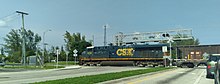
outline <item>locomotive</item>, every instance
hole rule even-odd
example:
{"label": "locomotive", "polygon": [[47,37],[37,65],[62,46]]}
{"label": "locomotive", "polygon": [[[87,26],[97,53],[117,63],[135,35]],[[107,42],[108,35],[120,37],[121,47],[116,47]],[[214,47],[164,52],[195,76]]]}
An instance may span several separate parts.
{"label": "locomotive", "polygon": [[110,46],[99,46],[93,47],[95,46],[90,47],[86,47],[88,48],[82,53],[82,56],[80,56],[79,61],[81,65],[100,65],[105,61],[132,61],[134,66],[149,66],[149,65],[153,66],[164,65],[164,60],[163,58],[164,54],[162,51],[162,46],[169,46],[166,44],[136,44],[131,45],[115,46],[112,45]]}

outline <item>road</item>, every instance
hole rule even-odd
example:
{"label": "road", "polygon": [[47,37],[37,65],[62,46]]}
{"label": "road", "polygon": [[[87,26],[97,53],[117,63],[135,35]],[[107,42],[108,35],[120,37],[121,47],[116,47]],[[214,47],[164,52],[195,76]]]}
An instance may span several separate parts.
{"label": "road", "polygon": [[131,77],[126,79],[116,80],[109,82],[101,83],[104,84],[135,84],[214,84],[214,80],[212,79],[207,79],[206,76],[206,70],[203,66],[203,68],[199,67],[200,68],[179,68],[177,69],[164,72],[158,73],[151,75],[146,75]]}
{"label": "road", "polygon": [[60,69],[46,70],[22,71],[17,72],[14,70],[11,71],[13,72],[10,72],[7,70],[0,69],[0,84],[18,84],[38,82],[40,81],[53,80],[67,78],[71,77],[75,77],[87,75],[101,74],[104,73],[116,72],[130,70],[143,69],[145,68],[137,67],[131,67],[133,66],[127,67],[113,67],[105,66],[103,67],[83,67],[79,69]]}
{"label": "road", "polygon": [[[61,69],[45,70],[25,71],[20,71],[19,69],[17,73],[16,70],[12,70],[12,72],[8,72],[7,70],[0,69],[0,84],[13,84],[30,83],[42,81],[51,80],[61,79],[65,78],[82,76],[87,75],[91,75],[105,73],[116,72],[130,70],[143,69],[145,68],[139,67],[116,67],[110,66],[112,67],[106,66],[102,67],[83,67],[79,69]],[[151,75],[147,74],[131,77],[130,77],[127,79],[120,79],[108,82],[100,83],[101,84],[214,84],[214,80],[212,79],[207,79],[206,76],[206,72],[205,68],[179,68],[174,70],[159,72],[160,73],[157,72]]]}

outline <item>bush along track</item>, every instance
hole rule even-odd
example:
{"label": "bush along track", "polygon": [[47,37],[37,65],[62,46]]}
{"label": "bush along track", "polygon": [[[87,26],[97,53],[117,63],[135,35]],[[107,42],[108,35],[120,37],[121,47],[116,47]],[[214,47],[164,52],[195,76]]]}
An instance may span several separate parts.
{"label": "bush along track", "polygon": [[172,69],[172,67],[167,68],[161,67],[159,67],[157,68],[144,69],[136,70],[126,71],[111,73],[102,74],[94,75],[83,76],[79,77],[69,78],[57,80],[54,80],[42,82],[33,83],[36,84],[92,84],[106,81],[122,78],[132,76],[143,74],[154,72],[170,69]]}

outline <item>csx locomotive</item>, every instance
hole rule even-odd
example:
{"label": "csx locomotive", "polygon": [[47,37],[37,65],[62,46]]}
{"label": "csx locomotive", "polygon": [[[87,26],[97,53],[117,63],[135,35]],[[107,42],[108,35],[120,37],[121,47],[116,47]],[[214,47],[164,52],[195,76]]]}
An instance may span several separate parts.
{"label": "csx locomotive", "polygon": [[167,44],[138,44],[140,45],[135,45],[117,46],[105,46],[91,47],[87,47],[87,48],[82,54],[82,55],[79,60],[81,65],[101,65],[103,61],[132,61],[134,66],[143,66],[150,65],[155,66],[162,65],[164,64],[164,60],[163,57],[164,53],[162,51],[162,46],[167,46]]}

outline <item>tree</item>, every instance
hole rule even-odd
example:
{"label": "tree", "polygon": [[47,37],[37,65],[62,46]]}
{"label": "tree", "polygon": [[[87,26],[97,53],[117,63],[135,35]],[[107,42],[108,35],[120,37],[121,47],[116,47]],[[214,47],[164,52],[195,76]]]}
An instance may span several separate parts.
{"label": "tree", "polygon": [[64,50],[63,46],[61,46],[60,55],[59,61],[60,60],[61,61],[65,61],[66,59],[66,54]]}
{"label": "tree", "polygon": [[[6,38],[4,38],[6,44],[4,45],[9,56],[9,61],[13,62],[17,62],[17,63],[21,62],[22,55],[21,57],[22,51],[22,36],[23,34],[22,29],[16,29],[18,30],[12,29],[6,36]],[[37,47],[36,47],[39,42],[41,41],[41,37],[37,34],[35,34],[30,30],[28,30],[24,29],[25,41],[26,56],[29,56],[37,54],[35,52],[37,51]]]}
{"label": "tree", "polygon": [[0,61],[5,61],[6,57],[4,53],[4,48],[2,46],[1,48],[0,52],[1,50],[0,57]]}
{"label": "tree", "polygon": [[188,40],[175,41],[171,44],[174,46],[187,45],[199,45],[200,44],[199,39],[198,39],[193,38]]}
{"label": "tree", "polygon": [[4,52],[4,48],[2,46],[1,51],[1,55],[5,56],[3,55],[5,55]]}
{"label": "tree", "polygon": [[55,60],[56,54],[56,48],[53,46],[51,46],[51,48],[48,53],[48,58],[47,59],[49,63],[51,60]]}
{"label": "tree", "polygon": [[[67,30],[66,33],[64,35],[64,40],[66,44],[66,49],[69,53],[69,55],[73,55],[73,50],[76,49],[78,50],[78,54],[81,55],[81,53],[87,48],[85,47],[91,46],[91,43],[90,43],[85,40],[85,36],[81,36],[81,34],[79,33],[74,33],[71,35]],[[69,57],[74,57],[72,56],[71,56]]]}

